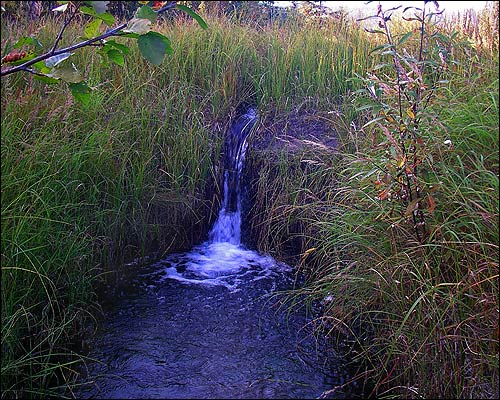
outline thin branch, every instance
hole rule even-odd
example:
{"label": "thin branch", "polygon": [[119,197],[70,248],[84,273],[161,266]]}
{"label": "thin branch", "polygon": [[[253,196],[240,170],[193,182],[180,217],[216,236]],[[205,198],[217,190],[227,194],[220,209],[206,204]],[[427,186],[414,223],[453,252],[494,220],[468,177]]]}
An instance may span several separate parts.
{"label": "thin branch", "polygon": [[170,9],[175,7],[177,2],[174,2],[164,6],[157,11],[158,14],[160,14]]}
{"label": "thin branch", "polygon": [[[76,44],[56,51],[52,50],[30,60],[18,66],[13,67],[9,69],[1,71],[0,76],[4,76],[21,71],[26,71],[26,68],[40,61],[46,60],[48,58],[72,51],[83,47],[88,46],[94,43],[102,40],[111,36],[118,36],[121,31],[127,27],[128,23],[124,23],[116,27],[107,31],[101,35],[84,41]],[[176,6],[176,1],[163,7],[157,11],[158,14],[162,13]]]}
{"label": "thin branch", "polygon": [[356,19],[357,22],[359,22],[370,19],[375,18],[379,18],[379,16],[377,15],[371,15],[373,16],[369,16],[361,18]]}
{"label": "thin branch", "polygon": [[1,72],[0,76],[4,76],[10,74],[24,70],[25,68],[51,57],[75,50],[79,48],[84,47],[96,42],[104,39],[108,37],[113,36],[127,27],[127,23],[124,23],[115,28],[110,30],[99,36],[59,50],[52,52],[50,51],[32,59],[20,65]]}
{"label": "thin branch", "polygon": [[65,20],[62,28],[57,37],[50,53],[53,55],[56,50],[57,46],[62,38],[62,36],[65,30],[70,23],[74,18],[79,10],[79,6],[77,5],[76,5],[71,16],[68,19],[65,15]]}
{"label": "thin branch", "polygon": [[28,68],[23,68],[22,70],[26,72],[30,73],[34,75],[46,77],[46,75],[39,72],[35,70]]}

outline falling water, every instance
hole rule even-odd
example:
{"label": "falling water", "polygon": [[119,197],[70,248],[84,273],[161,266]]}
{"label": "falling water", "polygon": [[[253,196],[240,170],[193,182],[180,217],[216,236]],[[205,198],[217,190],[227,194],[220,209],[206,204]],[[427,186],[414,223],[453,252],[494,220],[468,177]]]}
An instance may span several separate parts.
{"label": "falling water", "polygon": [[257,116],[254,110],[250,109],[247,113],[238,118],[231,127],[225,146],[226,150],[224,180],[224,193],[223,202],[217,219],[209,235],[211,242],[227,242],[237,245],[241,245],[241,174],[248,144],[247,139],[252,127],[255,123]]}
{"label": "falling water", "polygon": [[[292,269],[287,265],[248,249],[241,244],[241,173],[247,147],[247,138],[256,120],[256,113],[251,109],[232,125],[225,147],[224,196],[218,218],[210,232],[208,240],[186,253],[172,254],[138,272],[122,293],[111,297],[114,302],[93,344],[92,358],[101,362],[89,365],[87,383],[77,392],[77,397],[88,398],[314,398],[345,382],[347,375],[336,358],[336,363],[326,362],[325,352],[317,352],[318,341],[313,335],[309,318],[297,306],[295,312],[284,312],[274,295],[279,291],[290,288],[294,281]],[[327,398],[347,398],[349,394],[331,391]]]}

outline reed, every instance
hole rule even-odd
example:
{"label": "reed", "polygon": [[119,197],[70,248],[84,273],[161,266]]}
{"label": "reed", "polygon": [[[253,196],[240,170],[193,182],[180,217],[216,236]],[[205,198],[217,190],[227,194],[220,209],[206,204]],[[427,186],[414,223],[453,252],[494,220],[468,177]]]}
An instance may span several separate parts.
{"label": "reed", "polygon": [[[85,107],[76,104],[66,88],[44,88],[37,82],[22,76],[2,81],[2,396],[36,397],[49,395],[76,376],[74,365],[82,353],[83,339],[99,314],[95,287],[105,276],[112,282],[116,267],[125,261],[152,251],[165,251],[187,247],[204,235],[212,209],[205,193],[212,181],[221,138],[209,125],[210,119],[204,117],[206,101],[195,104],[194,89],[182,82],[163,82],[155,78],[158,72],[143,63],[138,54],[132,55],[125,70],[98,67],[99,60],[89,51],[82,51],[74,63],[89,67],[87,73],[91,84],[96,86],[90,104]],[[58,25],[48,22],[40,37],[51,36]]]}

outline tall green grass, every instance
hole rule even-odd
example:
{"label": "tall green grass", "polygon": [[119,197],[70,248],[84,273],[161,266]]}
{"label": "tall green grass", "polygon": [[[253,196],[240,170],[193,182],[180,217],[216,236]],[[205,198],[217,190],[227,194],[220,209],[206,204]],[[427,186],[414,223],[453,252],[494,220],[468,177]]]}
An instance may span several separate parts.
{"label": "tall green grass", "polygon": [[[443,102],[438,129],[431,129],[433,171],[429,171],[435,178],[436,208],[427,221],[432,236],[424,246],[411,241],[411,232],[390,219],[376,198],[377,194],[370,186],[369,175],[370,158],[359,154],[345,165],[346,187],[335,196],[340,209],[340,224],[326,224],[325,245],[328,253],[332,247],[346,247],[349,269],[330,270],[325,280],[339,283],[341,288],[359,279],[349,299],[329,304],[326,315],[339,320],[359,320],[373,331],[374,340],[369,343],[359,341],[363,358],[370,360],[376,382],[375,393],[380,396],[429,397],[495,397],[498,383],[498,121],[496,116],[498,100],[498,75],[495,79],[495,69],[491,73],[491,83],[483,84],[484,90],[471,92],[471,86],[463,86],[461,91],[451,91]],[[329,290],[334,293],[340,290],[336,283]],[[451,139],[451,147],[445,143]]]}
{"label": "tall green grass", "polygon": [[[77,374],[76,364],[84,358],[84,337],[90,335],[100,312],[96,287],[103,281],[111,283],[120,276],[120,264],[142,255],[184,249],[203,239],[215,217],[222,191],[217,186],[221,171],[220,159],[224,135],[237,106],[243,102],[254,103],[263,114],[272,108],[286,110],[306,98],[313,98],[311,104],[334,105],[348,88],[347,79],[364,68],[367,45],[355,27],[342,30],[343,37],[317,35],[315,26],[292,23],[260,26],[251,22],[236,24],[222,18],[205,15],[210,29],[202,30],[189,20],[173,23],[163,22],[158,28],[171,39],[174,52],[160,67],[151,67],[133,45],[124,67],[103,67],[93,49],[85,48],[77,52],[71,59],[84,73],[93,91],[90,103],[85,106],[75,102],[64,85],[44,86],[30,76],[19,74],[2,78],[2,292],[2,397],[39,397],[61,393]],[[62,20],[47,17],[38,28],[21,22],[2,21],[2,45],[34,32],[46,48],[58,34]],[[76,24],[66,30],[61,46],[75,43],[83,28]],[[283,163],[282,174],[287,174],[287,166]]]}
{"label": "tall green grass", "polygon": [[[343,142],[345,152],[338,163],[338,182],[330,186],[326,201],[311,201],[308,206],[314,218],[309,221],[319,229],[304,250],[304,270],[310,278],[307,286],[299,291],[309,295],[309,300],[323,303],[324,313],[319,319],[324,330],[345,335],[353,341],[352,358],[354,364],[361,362],[358,378],[361,382],[368,377],[371,385],[366,395],[388,398],[494,398],[498,396],[498,143],[498,55],[468,58],[474,48],[457,49],[459,64],[447,88],[431,107],[435,118],[424,128],[429,170],[423,171],[426,180],[433,184],[436,207],[427,217],[427,227],[432,235],[423,246],[414,240],[411,226],[404,224],[396,211],[392,213],[378,198],[378,191],[373,187],[380,155],[372,136],[362,129],[351,129]],[[320,178],[315,185],[303,188],[314,192],[322,189]]]}

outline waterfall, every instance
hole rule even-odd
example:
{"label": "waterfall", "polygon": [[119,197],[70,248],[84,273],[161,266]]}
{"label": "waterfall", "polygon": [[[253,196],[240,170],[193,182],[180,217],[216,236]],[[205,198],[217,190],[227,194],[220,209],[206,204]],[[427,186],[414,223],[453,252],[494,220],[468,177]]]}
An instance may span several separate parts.
{"label": "waterfall", "polygon": [[241,242],[241,175],[245,156],[248,145],[247,139],[250,132],[257,119],[256,113],[254,109],[250,109],[233,123],[231,127],[225,142],[224,177],[224,191],[222,204],[217,219],[208,235],[212,243],[225,242],[239,246]]}
{"label": "waterfall", "polygon": [[209,240],[196,246],[187,253],[170,254],[156,264],[164,267],[165,275],[164,279],[172,279],[189,284],[200,284],[208,286],[223,286],[233,292],[237,291],[254,279],[258,280],[266,278],[277,271],[288,271],[289,266],[278,264],[269,256],[264,256],[246,248],[241,243],[242,196],[241,191],[241,178],[246,151],[248,146],[247,139],[257,119],[256,110],[250,109],[234,121],[228,130],[224,146],[224,186],[223,197],[218,217],[209,233]]}

